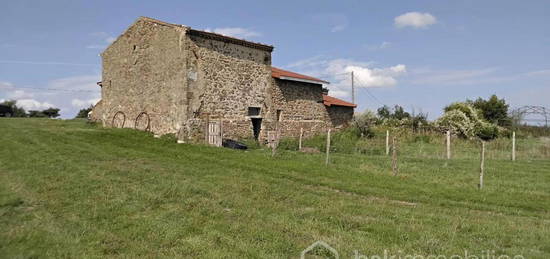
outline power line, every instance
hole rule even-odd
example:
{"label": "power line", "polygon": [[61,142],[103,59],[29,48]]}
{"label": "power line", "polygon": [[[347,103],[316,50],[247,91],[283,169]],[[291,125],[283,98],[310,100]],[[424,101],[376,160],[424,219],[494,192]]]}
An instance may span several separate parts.
{"label": "power line", "polygon": [[[385,106],[385,104],[383,103],[366,88],[368,87],[359,87],[360,89],[364,89],[370,97],[381,105]],[[362,82],[362,85],[366,85],[363,81],[358,78],[354,78],[361,84]]]}
{"label": "power line", "polygon": [[[75,92],[83,92],[94,93],[98,93],[98,91],[84,90],[80,90],[64,89],[46,88],[27,87],[18,87],[10,86],[6,88],[3,89],[28,89],[39,90],[52,91],[56,91]],[[0,89],[2,89],[1,87]]]}
{"label": "power line", "polygon": [[16,64],[35,65],[58,65],[77,66],[100,66],[97,64],[93,64],[77,63],[57,62],[44,62],[28,61],[8,60],[0,60],[0,63],[5,64]]}

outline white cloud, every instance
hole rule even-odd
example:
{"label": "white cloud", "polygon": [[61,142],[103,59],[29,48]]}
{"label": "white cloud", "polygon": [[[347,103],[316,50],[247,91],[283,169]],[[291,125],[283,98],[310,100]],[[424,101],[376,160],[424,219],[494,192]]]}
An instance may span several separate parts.
{"label": "white cloud", "polygon": [[225,27],[221,28],[216,28],[212,29],[208,28],[204,31],[220,34],[227,36],[239,38],[246,38],[257,37],[261,36],[261,33],[249,29],[238,27]]}
{"label": "white cloud", "polygon": [[0,82],[0,93],[2,92],[6,92],[6,94],[1,94],[7,99],[18,99],[31,98],[34,96],[33,94],[20,89],[16,89],[12,83],[6,82]]}
{"label": "white cloud", "polygon": [[14,85],[8,82],[4,82],[0,81],[0,89],[5,88],[12,88],[13,86]]}
{"label": "white cloud", "polygon": [[403,14],[394,18],[394,23],[396,27],[401,28],[406,27],[421,28],[425,28],[436,23],[437,23],[437,21],[436,17],[428,13],[410,12]]}
{"label": "white cloud", "polygon": [[91,36],[97,38],[105,38],[109,36],[109,34],[105,32],[101,31],[99,32],[93,32],[89,34]]}
{"label": "white cloud", "polygon": [[392,43],[391,42],[383,41],[382,43],[375,45],[366,45],[367,49],[371,51],[382,50],[382,49],[386,49],[390,47],[391,47]]}
{"label": "white cloud", "polygon": [[482,81],[488,80],[491,76],[497,69],[495,68],[483,68],[481,69],[459,70],[437,70],[427,69],[415,70],[411,71],[412,76],[411,81],[413,84],[432,85],[464,85],[480,83]]}
{"label": "white cloud", "polygon": [[307,68],[316,67],[324,65],[328,63],[328,61],[324,59],[322,55],[317,55],[319,56],[316,56],[300,60],[297,61],[286,66],[288,68],[296,68],[294,67],[301,68]]}
{"label": "white cloud", "polygon": [[99,86],[97,86],[97,82],[101,80],[100,75],[86,75],[84,76],[77,76],[57,79],[52,81],[48,84],[50,88],[68,90],[72,90],[93,91],[99,93]]}
{"label": "white cloud", "polygon": [[295,62],[285,67],[292,68],[298,72],[327,79],[332,83],[326,86],[329,88],[331,96],[340,97],[346,97],[350,95],[351,78],[349,73],[354,72],[355,86],[359,88],[378,87],[390,87],[396,85],[398,78],[406,74],[407,70],[405,65],[400,64],[395,66],[378,68],[374,67],[372,62],[363,62],[346,59],[337,59],[327,60],[320,56],[310,58]]}
{"label": "white cloud", "polygon": [[91,45],[86,46],[86,48],[91,49],[103,49],[107,47],[107,45],[95,44]]}
{"label": "white cloud", "polygon": [[76,66],[93,66],[97,68],[98,64],[93,64],[75,63],[57,62],[53,62],[33,61],[28,61],[8,60],[0,60],[0,63],[7,64],[19,64],[38,65],[57,65]]}
{"label": "white cloud", "polygon": [[505,72],[495,67],[487,67],[489,68],[469,69],[461,69],[447,70],[443,69],[435,70],[428,68],[411,70],[409,82],[413,84],[422,85],[484,85],[494,84],[518,80],[526,80],[529,78],[538,78],[544,80],[550,77],[550,70],[548,69],[524,72],[510,71]]}
{"label": "white cloud", "polygon": [[331,33],[332,32],[337,32],[345,30],[348,26],[349,24],[349,20],[347,16],[343,14],[335,13],[325,13],[323,14],[315,14],[310,17],[310,18],[313,22],[315,24],[321,27],[325,27],[329,29]]}
{"label": "white cloud", "polygon": [[546,69],[542,70],[532,71],[525,74],[528,76],[546,76],[550,75],[550,69]]}
{"label": "white cloud", "polygon": [[76,98],[71,101],[71,104],[76,108],[86,108],[92,105],[95,105],[100,99],[101,98],[96,98],[87,100],[83,100]]}
{"label": "white cloud", "polygon": [[22,107],[26,110],[28,111],[31,110],[42,110],[47,109],[53,107],[55,107],[56,106],[47,102],[40,102],[36,100],[32,99],[20,99],[16,101],[17,106]]}
{"label": "white cloud", "polygon": [[80,108],[84,108],[96,103],[101,97],[100,92],[100,87],[95,83],[101,79],[100,75],[83,75],[79,76],[55,79],[44,85],[32,86],[19,86],[15,84],[0,81],[0,99],[10,100],[11,99],[17,100],[19,104],[27,110],[40,110],[52,107],[61,108],[60,114],[64,118],[73,118]]}
{"label": "white cloud", "polygon": [[88,34],[94,38],[93,43],[86,46],[86,48],[91,49],[103,49],[116,40],[116,37],[111,36],[109,33],[103,32],[93,32],[93,33]]}
{"label": "white cloud", "polygon": [[381,43],[380,48],[383,49],[387,48],[391,46],[391,44],[392,43],[388,42],[385,41]]}
{"label": "white cloud", "polygon": [[11,99],[17,99],[30,98],[34,96],[34,94],[25,92],[24,90],[16,90],[8,94],[8,98]]}

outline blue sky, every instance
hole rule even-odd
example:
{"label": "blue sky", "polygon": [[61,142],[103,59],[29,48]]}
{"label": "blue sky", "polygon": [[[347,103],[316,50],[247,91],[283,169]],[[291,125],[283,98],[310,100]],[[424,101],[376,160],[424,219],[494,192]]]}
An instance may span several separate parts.
{"label": "blue sky", "polygon": [[432,120],[440,115],[442,107],[450,102],[496,94],[505,98],[513,107],[530,104],[550,107],[550,1],[275,1],[54,1],[22,1],[3,1],[0,10],[0,99],[18,99],[27,109],[39,109],[49,106],[60,107],[64,118],[73,117],[77,111],[100,98],[99,89],[95,82],[100,80],[101,69],[99,53],[139,16],[146,16],[199,29],[205,29],[276,46],[272,55],[274,66],[323,78],[330,81],[331,94],[350,101],[350,85],[348,73],[353,70],[356,75],[358,110],[375,109],[383,104],[391,105],[400,104],[408,110],[427,112]]}

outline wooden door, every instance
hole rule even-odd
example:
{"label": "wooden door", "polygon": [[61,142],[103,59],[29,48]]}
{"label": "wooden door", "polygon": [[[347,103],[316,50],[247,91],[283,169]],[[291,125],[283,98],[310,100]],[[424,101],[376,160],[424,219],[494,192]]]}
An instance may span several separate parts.
{"label": "wooden door", "polygon": [[216,146],[222,146],[221,126],[219,121],[210,121],[208,127],[208,144]]}

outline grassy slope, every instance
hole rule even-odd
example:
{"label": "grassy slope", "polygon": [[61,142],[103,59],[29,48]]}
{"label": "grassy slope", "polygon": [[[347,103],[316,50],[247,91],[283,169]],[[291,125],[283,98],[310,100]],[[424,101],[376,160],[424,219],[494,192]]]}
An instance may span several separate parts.
{"label": "grassy slope", "polygon": [[297,257],[300,251],[316,240],[324,240],[337,249],[342,257],[350,257],[355,249],[364,254],[380,254],[386,248],[393,252],[427,254],[462,254],[463,248],[478,254],[487,250],[495,250],[497,254],[522,254],[527,257],[550,257],[550,160],[519,161],[491,160],[487,161],[486,189],[477,191],[477,159],[459,159],[448,162],[438,159],[400,158],[400,177],[391,177],[388,157],[381,156],[349,155],[333,155],[333,165],[325,168],[322,155],[283,152],[273,159],[268,152],[260,150],[245,152],[224,149],[173,143],[167,139],[155,139],[146,133],[116,129],[103,129],[87,125],[81,121],[62,121],[43,119],[0,119],[0,235],[0,254],[7,257],[24,256],[71,257],[134,256],[235,257]]}

